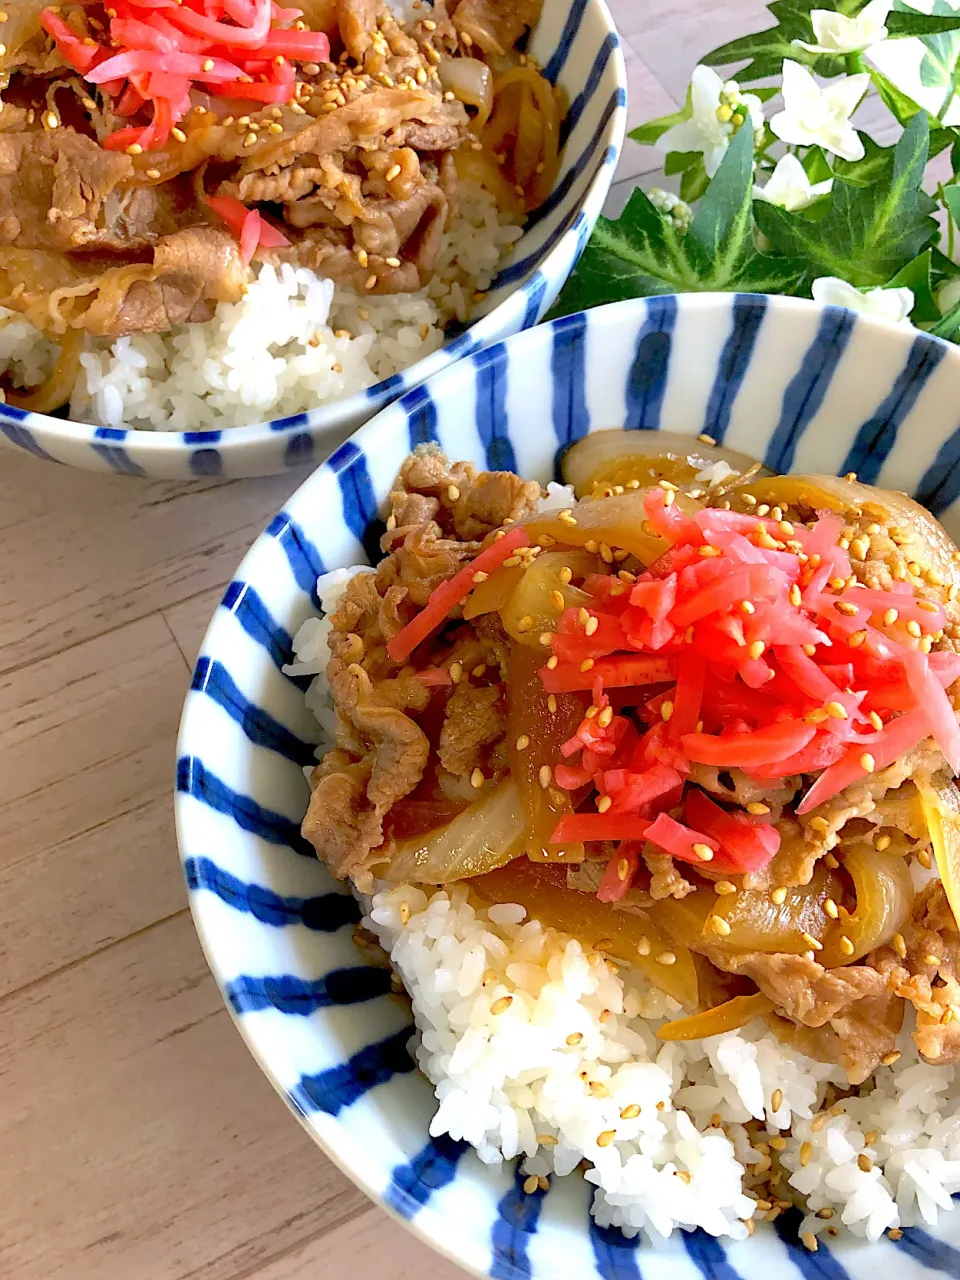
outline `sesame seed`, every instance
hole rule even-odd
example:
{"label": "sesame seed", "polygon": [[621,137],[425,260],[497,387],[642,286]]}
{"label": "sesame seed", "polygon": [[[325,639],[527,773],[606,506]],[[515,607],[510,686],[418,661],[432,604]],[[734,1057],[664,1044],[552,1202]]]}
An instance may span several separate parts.
{"label": "sesame seed", "polygon": [[756,660],[760,658],[765,651],[766,646],[764,642],[760,640],[756,640],[749,645],[748,652],[751,659]]}
{"label": "sesame seed", "polygon": [[775,1113],[780,1110],[783,1102],[783,1093],[781,1089],[777,1088],[771,1095],[771,1111]]}
{"label": "sesame seed", "polygon": [[454,685],[458,684],[462,676],[463,669],[461,662],[453,662],[449,668],[452,682]]}
{"label": "sesame seed", "polygon": [[483,786],[485,779],[482,771],[479,767],[475,767],[470,776],[470,780],[471,784],[476,790]]}
{"label": "sesame seed", "polygon": [[[606,813],[612,805],[612,800],[610,796],[606,795],[598,798],[596,806],[599,813]],[[626,875],[622,875],[620,879],[626,879]]]}
{"label": "sesame seed", "polygon": [[552,714],[556,714],[558,708],[557,697],[553,694],[549,694],[547,700],[548,711]]}
{"label": "sesame seed", "polygon": [[161,175],[159,170],[152,168],[146,171],[146,177],[151,180],[155,180],[159,179]]}
{"label": "sesame seed", "polygon": [[816,1216],[820,1219],[828,1221],[834,1217],[834,1208],[827,1206],[817,1210]]}
{"label": "sesame seed", "polygon": [[545,764],[540,767],[538,774],[539,784],[544,790],[549,787],[552,780],[552,770],[549,765]]}
{"label": "sesame seed", "polygon": [[841,600],[842,601],[836,601],[834,606],[836,610],[845,616],[852,617],[857,615],[860,611],[857,605],[850,602]]}
{"label": "sesame seed", "polygon": [[887,1233],[889,1240],[897,1241],[903,1238],[903,1230],[899,1228],[890,1228]]}
{"label": "sesame seed", "polygon": [[701,861],[706,862],[712,861],[715,852],[705,843],[698,842],[693,844],[693,851]]}
{"label": "sesame seed", "polygon": [[868,718],[873,728],[878,732],[882,730],[884,726],[881,718],[876,711],[870,711],[868,714]]}
{"label": "sesame seed", "polygon": [[813,1154],[813,1145],[808,1141],[801,1144],[799,1156],[801,1167],[805,1167],[809,1162]]}
{"label": "sesame seed", "polygon": [[670,700],[666,700],[661,703],[660,711],[661,717],[664,722],[668,722],[672,716],[674,708],[674,703]]}
{"label": "sesame seed", "polygon": [[595,634],[599,627],[599,619],[595,616],[590,616],[584,626],[584,631],[587,636],[591,636]]}
{"label": "sesame seed", "polygon": [[831,898],[827,898],[824,903],[824,909],[827,915],[833,919],[839,919],[839,909],[836,902]]}
{"label": "sesame seed", "polygon": [[827,1112],[821,1112],[814,1116],[811,1122],[811,1129],[813,1133],[818,1133],[826,1126],[829,1121],[830,1117]]}
{"label": "sesame seed", "polygon": [[906,623],[906,629],[908,634],[915,638],[919,638],[922,636],[922,632],[918,622],[912,619]]}
{"label": "sesame seed", "polygon": [[143,149],[140,143],[133,143],[124,149],[127,155],[136,156],[142,154]]}
{"label": "sesame seed", "polygon": [[728,922],[718,915],[714,914],[709,917],[709,922],[714,933],[720,936],[728,936],[731,932],[731,927]]}
{"label": "sesame seed", "polygon": [[583,1037],[582,1033],[576,1032],[569,1035],[566,1039],[566,1044],[571,1047],[576,1047],[581,1043],[584,1037]]}
{"label": "sesame seed", "polygon": [[803,644],[802,650],[806,656],[811,657],[815,656],[816,652],[816,647],[812,644]]}
{"label": "sesame seed", "polygon": [[783,905],[786,899],[787,891],[785,887],[781,886],[773,889],[771,893],[771,900],[777,905]]}
{"label": "sesame seed", "polygon": [[899,614],[898,610],[894,608],[888,608],[883,615],[883,621],[885,626],[891,626],[898,620]]}
{"label": "sesame seed", "polygon": [[597,1147],[605,1147],[610,1145],[614,1140],[616,1136],[615,1130],[606,1130],[599,1134],[596,1140]]}
{"label": "sesame seed", "polygon": [[801,935],[803,940],[809,948],[815,951],[823,950],[823,944],[821,943],[808,932],[804,931]]}
{"label": "sesame seed", "polygon": [[[540,644],[545,647],[549,647],[554,637],[552,632],[544,632],[540,634],[539,639]],[[553,661],[553,667],[550,669],[554,669],[558,663],[558,659],[554,658]],[[550,666],[550,660],[548,660],[548,666]]]}
{"label": "sesame seed", "polygon": [[593,658],[587,658],[580,663],[579,668],[579,673],[585,673],[593,669],[595,664]]}
{"label": "sesame seed", "polygon": [[472,669],[471,674],[472,675],[477,678],[483,676],[487,668],[487,663],[480,663]]}
{"label": "sesame seed", "polygon": [[400,164],[395,164],[386,171],[385,176],[385,181],[390,182],[397,178],[401,174],[402,170]]}
{"label": "sesame seed", "polygon": [[818,1249],[818,1242],[814,1233],[808,1231],[801,1235],[802,1244],[811,1252],[816,1252]]}
{"label": "sesame seed", "polygon": [[722,880],[714,883],[714,892],[721,896],[727,896],[737,893],[736,885],[729,881]]}
{"label": "sesame seed", "polygon": [[853,954],[855,950],[855,946],[848,936],[842,934],[839,945],[842,953],[849,956]]}
{"label": "sesame seed", "polygon": [[848,640],[849,647],[856,648],[861,647],[867,638],[867,632],[864,630],[858,630],[851,635]]}
{"label": "sesame seed", "polygon": [[[170,131],[175,140],[181,143],[185,143],[187,139],[186,133],[180,128],[175,127]],[[226,121],[222,122],[226,124]]]}
{"label": "sesame seed", "polygon": [[570,525],[576,525],[577,523],[571,509],[565,509],[559,512],[557,519],[563,523]]}
{"label": "sesame seed", "polygon": [[901,1055],[900,1051],[894,1050],[881,1057],[881,1065],[888,1066],[892,1066],[900,1059]]}
{"label": "sesame seed", "polygon": [[605,728],[609,726],[612,722],[613,716],[613,709],[609,706],[605,706],[599,713],[597,717],[597,722],[600,727]]}
{"label": "sesame seed", "polygon": [[860,1170],[868,1174],[873,1168],[873,1162],[868,1156],[861,1152],[857,1158],[857,1163]]}
{"label": "sesame seed", "polygon": [[899,932],[894,934],[891,940],[891,944],[901,959],[905,958],[907,953],[906,944],[902,935]]}
{"label": "sesame seed", "polygon": [[891,845],[891,836],[884,834],[882,834],[877,836],[874,842],[875,849],[879,852],[883,852]]}
{"label": "sesame seed", "polygon": [[864,771],[868,773],[873,773],[876,768],[876,761],[872,754],[866,752],[861,755],[859,762]]}
{"label": "sesame seed", "polygon": [[795,607],[799,607],[802,601],[802,597],[800,589],[796,584],[792,584],[790,591],[790,603]]}
{"label": "sesame seed", "polygon": [[557,1145],[558,1140],[554,1135],[548,1134],[540,1134],[536,1136],[536,1140],[539,1145],[546,1146],[552,1146]]}
{"label": "sesame seed", "polygon": [[923,963],[935,967],[941,963],[940,958],[932,953],[928,953],[923,956]]}
{"label": "sesame seed", "polygon": [[517,630],[523,634],[532,630],[534,623],[534,619],[529,615],[525,615],[518,620],[517,625]]}
{"label": "sesame seed", "polygon": [[512,1003],[513,999],[512,995],[506,995],[494,1001],[490,1008],[490,1014],[496,1016],[506,1011]]}
{"label": "sesame seed", "polygon": [[523,1192],[528,1195],[532,1194],[539,1189],[539,1178],[535,1173],[527,1177],[523,1183]]}
{"label": "sesame seed", "polygon": [[[552,655],[547,661],[547,669],[551,670],[555,670],[559,661],[557,655]],[[545,642],[543,634],[540,638],[541,644],[545,643],[549,644],[549,637]]]}
{"label": "sesame seed", "polygon": [[668,967],[676,963],[677,956],[672,951],[666,950],[659,954],[656,958],[657,963]]}
{"label": "sesame seed", "polygon": [[476,571],[472,577],[472,582],[477,585],[479,585],[488,580],[489,574],[484,571]]}
{"label": "sesame seed", "polygon": [[621,1110],[620,1114],[620,1118],[624,1120],[629,1120],[637,1118],[641,1113],[641,1107],[637,1104],[630,1104]]}
{"label": "sesame seed", "polygon": [[364,286],[366,290],[371,290],[377,286],[378,278],[376,274],[371,274],[366,280]]}
{"label": "sesame seed", "polygon": [[829,717],[844,720],[848,718],[848,714],[845,708],[838,701],[834,701],[827,702],[824,708]]}

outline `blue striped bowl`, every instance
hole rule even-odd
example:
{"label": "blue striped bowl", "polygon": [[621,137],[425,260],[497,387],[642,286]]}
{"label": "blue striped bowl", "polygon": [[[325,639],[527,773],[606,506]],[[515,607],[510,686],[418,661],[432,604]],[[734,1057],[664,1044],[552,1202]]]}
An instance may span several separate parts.
{"label": "blue striped bowl", "polygon": [[399,465],[412,445],[437,439],[451,457],[548,481],[554,476],[559,450],[588,431],[619,425],[709,434],[780,469],[858,472],[864,480],[911,491],[960,535],[960,351],[936,339],[805,301],[733,295],[686,295],[617,304],[536,328],[461,361],[381,413],[308,479],[258,540],[230,584],[203,643],[181,727],[177,781],[178,833],[192,909],[207,956],[243,1037],[282,1097],[328,1154],[370,1194],[473,1274],[509,1280],[638,1280],[644,1269],[659,1280],[759,1280],[773,1269],[831,1280],[866,1280],[881,1265],[907,1280],[938,1269],[960,1277],[960,1217],[873,1246],[840,1244],[812,1255],[793,1241],[789,1219],[734,1247],[695,1232],[656,1252],[592,1225],[589,1189],[578,1176],[555,1180],[548,1194],[523,1195],[511,1167],[493,1171],[453,1141],[428,1139],[433,1093],[406,1053],[410,1013],[390,992],[387,975],[364,967],[350,937],[359,912],[345,890],[328,877],[298,833],[308,794],[301,767],[312,761],[316,727],[303,706],[302,684],[281,674],[296,629],[316,610],[315,579],[320,572],[378,555],[379,513]]}
{"label": "blue striped bowl", "polygon": [[36,456],[91,470],[185,480],[201,476],[236,478],[270,474],[315,463],[385,405],[460,359],[538,322],[551,306],[584,247],[604,203],[618,161],[625,130],[626,75],[622,51],[604,0],[544,0],[543,13],[528,46],[549,79],[563,89],[570,106],[562,128],[563,157],[556,187],[544,205],[531,216],[520,240],[504,263],[472,325],[445,346],[404,371],[348,399],[315,410],[260,424],[219,431],[155,432],[80,424],[0,405],[0,444],[24,450]]}

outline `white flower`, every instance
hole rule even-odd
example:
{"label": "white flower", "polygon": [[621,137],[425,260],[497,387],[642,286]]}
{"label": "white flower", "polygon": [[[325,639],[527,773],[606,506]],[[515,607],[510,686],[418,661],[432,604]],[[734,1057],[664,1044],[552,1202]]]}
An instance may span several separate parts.
{"label": "white flower", "polygon": [[755,95],[741,94],[735,82],[725,82],[710,68],[697,65],[691,79],[691,96],[692,118],[670,128],[659,139],[656,146],[664,152],[702,152],[707,176],[714,177],[731,139],[739,126],[738,121],[748,111],[755,133],[762,127],[763,111],[761,102]]}
{"label": "white flower", "polygon": [[850,117],[870,83],[869,75],[865,73],[831,80],[828,86],[822,88],[807,69],[792,60],[785,59],[783,63],[782,90],[784,109],[770,120],[770,129],[784,142],[795,145],[819,145],[849,161],[859,160],[866,154],[863,143],[850,121]]}
{"label": "white flower", "polygon": [[810,44],[800,41],[793,42],[810,52],[844,54],[861,51],[884,41],[888,34],[884,24],[892,6],[892,0],[871,0],[856,17],[848,17],[834,11],[817,9],[810,13],[816,43]]}
{"label": "white flower", "polygon": [[799,159],[794,154],[787,154],[780,159],[763,188],[754,185],[753,193],[755,198],[763,200],[789,211],[804,209],[820,196],[830,193],[833,183],[833,178],[812,185]]}
{"label": "white flower", "polygon": [[814,300],[824,305],[841,306],[865,315],[886,320],[896,325],[910,327],[908,317],[914,305],[914,294],[909,288],[874,288],[862,291],[845,281],[835,277],[821,277],[812,282],[812,295]]}

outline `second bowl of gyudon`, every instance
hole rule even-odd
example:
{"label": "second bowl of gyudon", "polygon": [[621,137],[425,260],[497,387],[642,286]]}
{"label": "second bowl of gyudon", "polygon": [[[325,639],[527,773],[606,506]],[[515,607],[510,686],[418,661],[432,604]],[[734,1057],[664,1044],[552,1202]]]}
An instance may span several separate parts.
{"label": "second bowl of gyudon", "polygon": [[11,9],[0,54],[4,122],[0,138],[0,441],[76,465],[150,475],[251,475],[312,461],[391,399],[463,354],[539,320],[564,281],[602,206],[622,143],[625,93],[621,51],[602,0],[457,0],[453,4],[381,6],[373,0],[316,0],[292,10],[262,0],[84,3],[48,7],[30,0]]}
{"label": "second bowl of gyudon", "polygon": [[750,1277],[791,1257],[805,1274],[845,1271],[862,1280],[885,1254],[902,1275],[939,1265],[960,1232],[950,1197],[960,1188],[960,935],[957,928],[958,614],[956,352],[936,340],[803,301],[715,296],[625,302],[539,328],[465,361],[370,423],[301,488],[240,567],[204,643],[180,737],[178,824],[193,908],[207,953],[249,1045],[306,1126],[364,1187],[464,1265],[495,1276],[636,1275],[635,1243],[664,1244],[655,1264],[671,1277],[727,1270]]}

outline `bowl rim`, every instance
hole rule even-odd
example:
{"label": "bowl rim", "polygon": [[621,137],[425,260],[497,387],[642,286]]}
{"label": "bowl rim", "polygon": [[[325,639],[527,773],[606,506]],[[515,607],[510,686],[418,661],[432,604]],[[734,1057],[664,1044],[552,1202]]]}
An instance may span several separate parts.
{"label": "bowl rim", "polygon": [[[255,1033],[247,1021],[235,1012],[225,994],[226,976],[204,920],[198,891],[188,887],[188,902],[197,936],[228,1013],[257,1065],[296,1119],[329,1160],[381,1209],[430,1248],[466,1272],[483,1280],[490,1274],[449,1243],[447,1232],[432,1225],[443,1221],[440,1211],[430,1202],[408,1218],[391,1205],[370,1173],[376,1167],[336,1116],[319,1111],[306,1118],[272,1067],[264,1033]],[[786,313],[846,313],[867,330],[887,334],[899,329],[905,344],[918,343],[944,349],[944,360],[952,361],[960,378],[960,348],[937,337],[878,317],[791,296],[715,293],[672,295],[680,307],[701,313],[728,306],[732,296]],[[284,503],[280,515],[297,518],[297,508],[307,500],[321,473],[337,474],[349,466],[354,455],[350,447],[341,447],[305,477]],[[362,443],[390,430],[393,420],[406,421],[408,406],[416,407],[415,388],[383,408],[349,438]],[[514,354],[551,341],[551,335],[564,325],[577,324],[586,313],[582,312],[523,330],[500,341]],[[189,744],[195,733],[191,683],[185,698],[175,750],[177,760],[189,753]],[[274,541],[267,530],[269,523],[250,546],[234,572],[230,583],[256,581],[248,574],[262,548]],[[603,313],[611,325],[644,311],[650,299],[634,298],[593,309],[592,314]],[[174,788],[175,825],[181,868],[185,861],[186,835],[191,822],[182,792]],[[467,375],[471,365],[456,361],[432,378],[433,389]],[[207,656],[221,607],[219,603],[201,641],[198,656]],[[850,1248],[868,1247],[862,1240],[849,1241]]]}
{"label": "bowl rim", "polygon": [[[409,367],[343,399],[294,414],[236,427],[211,427],[182,431],[105,425],[59,418],[45,413],[21,410],[0,402],[0,424],[28,429],[38,441],[76,446],[120,443],[144,457],[192,453],[197,446],[214,443],[221,454],[237,453],[249,446],[303,431],[311,436],[349,426],[368,412],[368,420],[396,400],[472,352],[498,340],[504,324],[524,315],[529,297],[542,276],[549,277],[551,265],[564,257],[582,233],[583,224],[593,227],[610,190],[626,136],[627,77],[623,46],[606,0],[583,0],[596,14],[605,31],[604,42],[611,40],[610,58],[620,96],[596,143],[595,152],[602,159],[575,209],[575,215],[553,245],[534,266],[531,275],[492,308],[444,344]],[[582,250],[583,243],[574,255],[573,266]]]}

